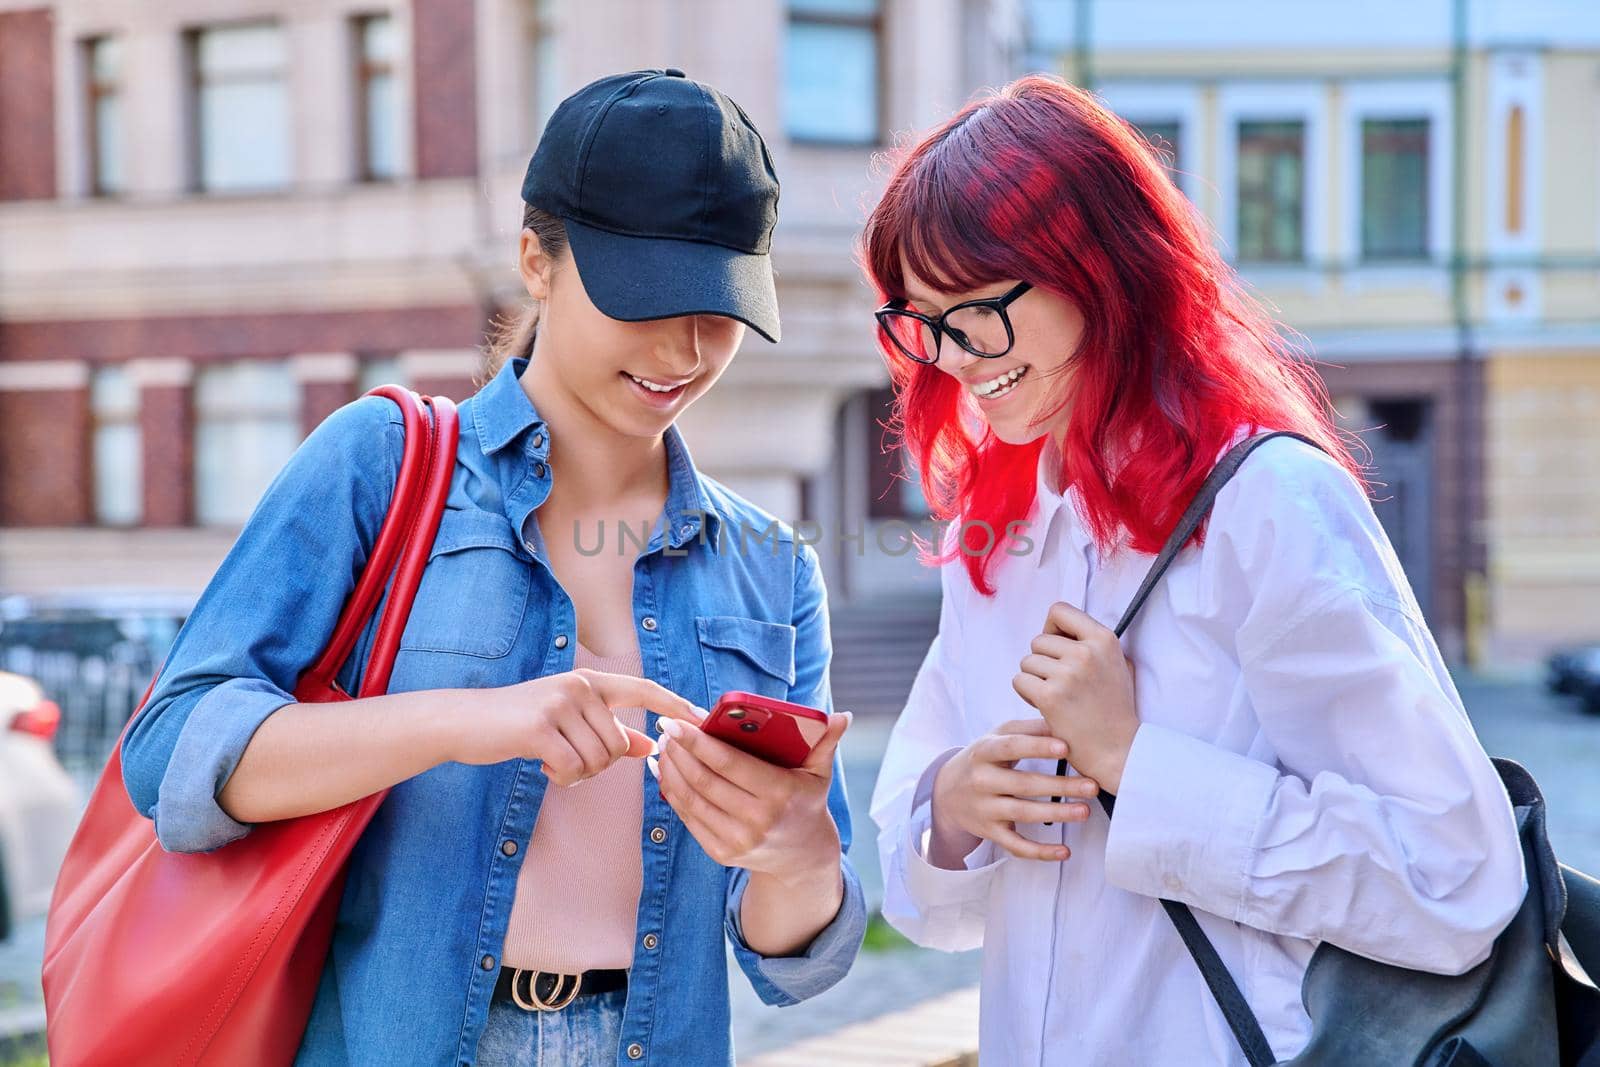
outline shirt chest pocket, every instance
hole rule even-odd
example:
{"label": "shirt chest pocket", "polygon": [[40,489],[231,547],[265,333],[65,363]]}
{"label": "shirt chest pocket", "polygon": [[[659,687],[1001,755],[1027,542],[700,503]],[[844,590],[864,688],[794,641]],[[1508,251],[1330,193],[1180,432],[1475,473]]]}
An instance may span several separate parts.
{"label": "shirt chest pocket", "polygon": [[697,616],[696,625],[709,701],[714,702],[725,692],[736,690],[782,699],[786,697],[795,680],[795,629],[792,625],[736,616]]}
{"label": "shirt chest pocket", "polygon": [[442,652],[487,658],[503,657],[513,648],[527,609],[531,583],[531,565],[519,553],[511,524],[503,516],[478,510],[447,510],[443,516],[400,646],[404,650]]}

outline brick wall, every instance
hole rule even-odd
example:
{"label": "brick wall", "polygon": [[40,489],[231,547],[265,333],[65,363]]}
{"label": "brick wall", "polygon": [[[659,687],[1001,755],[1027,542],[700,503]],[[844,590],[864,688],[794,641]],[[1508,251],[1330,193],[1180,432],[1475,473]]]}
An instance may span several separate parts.
{"label": "brick wall", "polygon": [[57,194],[54,97],[53,15],[48,8],[0,12],[0,200],[51,199]]}
{"label": "brick wall", "polygon": [[145,385],[140,391],[139,423],[142,441],[143,489],[144,489],[142,525],[154,527],[176,527],[188,525],[194,516],[194,427],[193,390],[190,384]]}
{"label": "brick wall", "polygon": [[4,427],[4,437],[0,441],[0,526],[72,526],[92,522],[90,395],[85,387],[53,389],[0,390],[0,427]]}
{"label": "brick wall", "polygon": [[415,85],[415,130],[417,173],[420,178],[470,177],[477,173],[477,137],[475,19],[474,0],[414,0],[412,41]]}

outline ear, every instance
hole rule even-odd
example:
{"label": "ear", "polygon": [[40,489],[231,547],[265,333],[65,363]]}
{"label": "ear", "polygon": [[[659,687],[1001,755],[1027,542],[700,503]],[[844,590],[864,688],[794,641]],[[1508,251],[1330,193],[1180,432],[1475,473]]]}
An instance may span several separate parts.
{"label": "ear", "polygon": [[534,231],[525,227],[521,232],[519,243],[519,271],[527,291],[532,298],[542,302],[548,299],[550,291],[550,281],[554,266],[554,260],[544,249]]}

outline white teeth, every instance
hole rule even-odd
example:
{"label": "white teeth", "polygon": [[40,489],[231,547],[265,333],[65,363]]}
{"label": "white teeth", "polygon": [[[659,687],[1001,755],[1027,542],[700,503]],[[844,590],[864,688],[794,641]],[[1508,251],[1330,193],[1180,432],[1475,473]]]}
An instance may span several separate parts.
{"label": "white teeth", "polygon": [[984,398],[990,398],[1000,395],[1007,390],[1027,372],[1028,368],[1024,366],[1013,370],[988,381],[971,386],[971,390],[977,395]]}
{"label": "white teeth", "polygon": [[631,379],[638,384],[651,391],[659,393],[671,393],[682,386],[662,386],[629,374],[628,375]]}

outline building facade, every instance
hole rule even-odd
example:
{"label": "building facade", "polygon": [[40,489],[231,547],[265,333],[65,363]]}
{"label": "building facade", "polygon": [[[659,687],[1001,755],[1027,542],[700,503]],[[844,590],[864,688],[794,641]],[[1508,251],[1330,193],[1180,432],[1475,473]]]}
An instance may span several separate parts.
{"label": "building facade", "polygon": [[1226,256],[1317,357],[1340,419],[1370,447],[1376,506],[1447,656],[1485,664],[1526,662],[1561,641],[1600,638],[1600,497],[1593,472],[1600,457],[1600,7],[1576,1],[1528,4],[1486,0],[1269,4],[1254,0],[1079,2],[1032,3],[1029,66],[1051,66],[1095,91],[1158,145],[1181,187],[1206,215]]}
{"label": "building facade", "polygon": [[1249,283],[1310,341],[1344,420],[1372,446],[1381,512],[1442,643],[1453,658],[1516,659],[1600,629],[1600,497],[1589,487],[1600,444],[1600,12],[1578,1],[1420,0],[1416,3],[1115,0],[240,0],[0,0],[0,427],[0,592],[141,587],[200,589],[271,476],[311,426],[373,384],[393,380],[460,399],[471,393],[486,325],[521,297],[514,265],[521,173],[549,110],[578,85],[613,70],[675,66],[730,93],[766,134],[784,187],[774,256],[785,328],[781,345],[750,340],[718,387],[682,419],[700,465],[784,517],[814,519],[835,536],[821,546],[837,604],[925,603],[937,582],[908,552],[903,531],[926,507],[882,448],[886,377],[870,340],[870,300],[853,261],[858,226],[884,178],[879,152],[954,110],[976,89],[1033,69],[1057,72],[1092,88],[1150,137]]}

